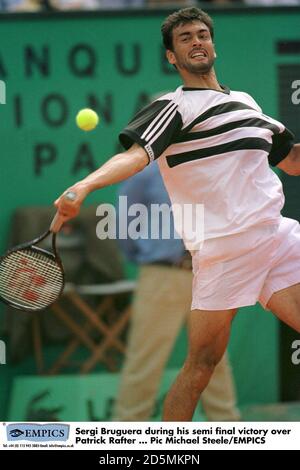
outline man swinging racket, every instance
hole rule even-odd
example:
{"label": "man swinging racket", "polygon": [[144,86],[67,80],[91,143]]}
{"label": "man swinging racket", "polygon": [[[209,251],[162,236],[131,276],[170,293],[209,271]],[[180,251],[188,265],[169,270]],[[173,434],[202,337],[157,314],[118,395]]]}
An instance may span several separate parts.
{"label": "man swinging racket", "polygon": [[[297,221],[280,216],[284,200],[281,182],[268,165],[276,166],[290,175],[300,175],[300,144],[294,144],[291,132],[281,123],[263,114],[261,109],[248,94],[231,90],[219,84],[213,67],[216,56],[213,40],[213,26],[211,18],[199,8],[185,8],[167,17],[162,26],[162,34],[168,61],[177,68],[184,85],[161,97],[138,113],[121,133],[120,139],[126,151],[116,155],[96,171],[67,190],[77,194],[74,201],[61,197],[55,202],[61,221],[65,221],[77,215],[83,201],[90,192],[123,180],[140,171],[154,159],[158,159],[160,170],[172,204],[204,204],[204,242],[201,249],[193,248],[193,267],[194,275],[192,309],[189,318],[189,348],[186,360],[165,401],[163,419],[167,421],[186,421],[191,420],[200,395],[208,383],[215,367],[222,357],[229,338],[231,322],[239,307],[260,303],[288,325],[300,332],[300,227]],[[174,212],[175,224],[180,225]],[[184,240],[190,251],[189,240]]]}

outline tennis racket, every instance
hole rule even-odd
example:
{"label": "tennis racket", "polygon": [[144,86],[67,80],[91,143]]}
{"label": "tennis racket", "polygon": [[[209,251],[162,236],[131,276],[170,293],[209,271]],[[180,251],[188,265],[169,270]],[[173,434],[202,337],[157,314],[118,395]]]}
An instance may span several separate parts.
{"label": "tennis racket", "polygon": [[[0,258],[0,300],[14,308],[30,312],[35,312],[40,311],[48,307],[52,304],[59,298],[63,291],[65,282],[64,269],[56,247],[56,235],[63,224],[60,214],[56,213],[48,231],[33,240],[10,249],[5,255]],[[52,252],[49,252],[35,245],[37,245],[52,235]],[[70,191],[66,193],[64,197],[72,201],[76,199],[76,194]]]}

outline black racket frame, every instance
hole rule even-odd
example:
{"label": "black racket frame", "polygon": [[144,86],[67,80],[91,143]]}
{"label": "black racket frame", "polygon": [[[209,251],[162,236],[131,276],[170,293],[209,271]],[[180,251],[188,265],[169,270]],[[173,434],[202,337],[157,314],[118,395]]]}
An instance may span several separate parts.
{"label": "black racket frame", "polygon": [[[35,309],[21,305],[16,302],[9,301],[4,298],[0,295],[0,300],[4,303],[16,309],[32,313],[37,312],[44,310],[52,305],[59,299],[63,292],[65,284],[65,275],[63,265],[60,257],[57,250],[56,245],[56,233],[53,233],[49,230],[38,237],[30,241],[16,246],[8,250],[4,255],[0,257],[0,265],[6,257],[15,252],[30,249],[37,253],[40,253],[47,257],[56,262],[61,270],[62,276],[62,285],[57,297],[54,301],[50,303],[46,306],[40,309],[36,308]],[[53,253],[50,252],[42,248],[35,246],[37,244],[41,242],[51,234],[52,233],[52,247]]]}

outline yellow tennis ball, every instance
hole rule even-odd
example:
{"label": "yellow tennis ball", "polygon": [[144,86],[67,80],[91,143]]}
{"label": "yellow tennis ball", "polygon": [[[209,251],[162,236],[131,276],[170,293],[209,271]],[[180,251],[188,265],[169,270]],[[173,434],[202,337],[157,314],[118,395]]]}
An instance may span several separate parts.
{"label": "yellow tennis ball", "polygon": [[87,108],[80,110],[76,116],[76,120],[77,126],[81,129],[85,131],[89,131],[94,129],[97,125],[99,121],[99,118],[96,112],[91,109]]}

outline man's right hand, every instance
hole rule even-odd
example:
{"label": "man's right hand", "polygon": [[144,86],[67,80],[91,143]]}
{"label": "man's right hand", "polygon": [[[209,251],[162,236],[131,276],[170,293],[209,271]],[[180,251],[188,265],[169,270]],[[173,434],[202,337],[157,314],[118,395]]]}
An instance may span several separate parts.
{"label": "man's right hand", "polygon": [[69,188],[56,200],[54,204],[59,214],[60,218],[64,222],[75,217],[79,214],[81,206],[84,200],[89,193],[87,186],[83,183],[79,182]]}

